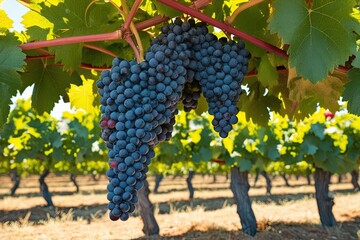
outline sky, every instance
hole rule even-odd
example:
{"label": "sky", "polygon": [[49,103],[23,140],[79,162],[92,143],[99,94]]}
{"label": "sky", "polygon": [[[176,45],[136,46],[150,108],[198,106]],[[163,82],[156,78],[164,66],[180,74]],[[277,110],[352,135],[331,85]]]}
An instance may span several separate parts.
{"label": "sky", "polygon": [[[4,0],[0,5],[0,9],[1,9],[5,10],[10,18],[14,21],[13,26],[13,30],[20,31],[24,30],[24,28],[22,24],[21,25],[22,17],[28,10],[27,8],[15,0]],[[60,99],[59,103],[56,103],[54,108],[51,113],[52,116],[58,119],[60,119],[64,111],[70,111],[70,105],[69,103],[65,103],[61,100]],[[11,99],[15,103],[18,98],[22,98],[27,99],[31,97],[33,88],[32,86],[26,89],[22,95],[19,94],[19,91],[16,96]],[[12,108],[14,107],[14,103],[11,107]]]}

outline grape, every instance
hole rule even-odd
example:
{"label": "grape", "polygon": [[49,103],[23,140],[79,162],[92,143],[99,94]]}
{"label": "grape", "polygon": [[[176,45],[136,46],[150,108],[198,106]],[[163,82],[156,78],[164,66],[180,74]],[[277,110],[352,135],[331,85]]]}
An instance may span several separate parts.
{"label": "grape", "polygon": [[118,167],[118,162],[114,160],[111,160],[109,163],[110,167],[114,169]]}
{"label": "grape", "polygon": [[115,221],[119,219],[125,221],[135,209],[134,203],[138,202],[137,191],[143,187],[149,165],[155,154],[154,148],[159,142],[170,140],[175,122],[175,116],[178,112],[177,105],[181,100],[186,112],[196,108],[199,98],[203,94],[209,105],[209,113],[214,116],[212,124],[221,137],[226,137],[234,124],[238,122],[236,104],[241,93],[241,82],[247,71],[248,58],[250,54],[242,42],[236,43],[225,38],[220,39],[209,33],[205,23],[197,23],[192,19],[186,21],[176,18],[173,23],[163,26],[160,35],[154,39],[145,54],[145,60],[139,63],[118,58],[114,58],[112,62],[112,68],[101,73],[100,78],[96,83],[100,97],[101,126],[101,136],[108,148],[108,152],[110,169],[106,173],[109,180],[107,197],[109,201],[110,219]]}

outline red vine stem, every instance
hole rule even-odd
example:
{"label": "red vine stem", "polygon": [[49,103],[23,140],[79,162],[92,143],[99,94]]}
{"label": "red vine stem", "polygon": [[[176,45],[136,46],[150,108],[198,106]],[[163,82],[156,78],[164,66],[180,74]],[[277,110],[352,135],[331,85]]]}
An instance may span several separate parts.
{"label": "red vine stem", "polygon": [[199,9],[207,5],[213,1],[211,0],[196,0],[198,1],[194,1],[191,5],[192,8]]}
{"label": "red vine stem", "polygon": [[[111,69],[108,67],[102,67],[94,66],[90,64],[85,64],[83,63],[79,66],[84,69],[96,70],[101,71]],[[57,66],[63,66],[63,64],[59,63],[55,63],[53,64],[49,64],[50,67],[50,65]]]}
{"label": "red vine stem", "polygon": [[36,60],[48,58],[55,58],[55,55],[42,55],[38,56],[28,56],[26,57],[26,61]]}
{"label": "red vine stem", "polygon": [[84,44],[84,47],[91,49],[96,50],[100,52],[104,53],[113,57],[117,57],[118,55],[115,53],[111,51],[101,47],[93,45],[88,44]]}
{"label": "red vine stem", "polygon": [[137,30],[143,30],[153,26],[157,25],[166,21],[170,19],[169,17],[161,16],[159,15],[157,16],[147,20],[145,20],[136,24],[135,25]]}
{"label": "red vine stem", "polygon": [[346,67],[342,66],[338,66],[338,68],[334,68],[336,69],[334,70],[342,73],[345,73],[346,74],[350,69]]}
{"label": "red vine stem", "polygon": [[129,34],[125,39],[131,47],[132,48],[134,52],[138,63],[140,63],[142,58],[141,58],[139,50],[133,40]]}
{"label": "red vine stem", "polygon": [[123,25],[123,26],[125,29],[129,29],[129,27],[139,7],[142,1],[143,0],[136,0],[131,9]]}
{"label": "red vine stem", "polygon": [[109,33],[97,34],[82,36],[77,36],[48,40],[33,42],[22,44],[19,46],[23,51],[25,50],[38,49],[38,48],[54,46],[70,44],[86,42],[104,41],[109,40],[117,40],[122,39],[122,32],[119,30]]}
{"label": "red vine stem", "polygon": [[237,29],[236,29],[231,26],[210,17],[196,10],[181,4],[173,0],[156,0],[177,10],[185,13],[195,17],[216,27],[232,34],[266,50],[284,58],[289,58],[285,51],[274,46],[264,41],[254,37]]}

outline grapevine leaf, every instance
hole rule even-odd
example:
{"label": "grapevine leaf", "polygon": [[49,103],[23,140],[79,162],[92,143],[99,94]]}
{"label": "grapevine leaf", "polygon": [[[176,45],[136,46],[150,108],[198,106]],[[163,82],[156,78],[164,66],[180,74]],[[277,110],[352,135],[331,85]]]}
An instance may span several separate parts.
{"label": "grapevine leaf", "polygon": [[261,58],[261,61],[259,66],[257,70],[258,70],[257,76],[259,80],[262,84],[263,86],[271,88],[272,87],[277,84],[278,80],[278,75],[276,67],[272,65],[272,64],[269,59],[268,54],[264,54]]}
{"label": "grapevine leaf", "polygon": [[20,75],[16,71],[22,71],[22,69],[25,64],[24,59],[25,59],[25,55],[18,46],[20,43],[13,34],[9,33],[9,34],[4,36],[0,36],[1,45],[0,46],[0,82],[5,84],[13,88],[19,88],[21,85]]}
{"label": "grapevine leaf", "polygon": [[277,32],[283,39],[284,43],[291,44],[288,50],[290,65],[297,69],[297,73],[305,79],[309,79],[311,82],[315,83],[323,79],[327,76],[328,72],[333,70],[335,66],[342,64],[346,61],[355,48],[355,42],[350,32],[346,27],[346,23],[354,20],[350,15],[352,8],[356,3],[352,0],[335,0],[330,2],[325,0],[313,1],[310,9],[305,1],[301,0],[287,1],[289,0],[278,0],[274,2],[274,12],[270,19],[268,26],[272,33]]}
{"label": "grapevine leaf", "polygon": [[3,83],[0,83],[0,95],[2,96],[0,99],[0,129],[2,125],[5,124],[7,118],[10,110],[11,98],[12,96],[16,95],[16,89],[9,86]]}
{"label": "grapevine leaf", "polygon": [[360,68],[360,48],[359,50],[360,46],[359,47],[360,43],[360,40],[357,40],[356,43],[357,43],[356,50],[353,54],[355,57],[355,58],[351,63],[351,65],[357,68]]}
{"label": "grapevine leaf", "polygon": [[203,95],[202,93],[200,97],[198,100],[198,102],[197,106],[195,110],[196,114],[200,115],[208,110],[208,104],[204,96]]}
{"label": "grapevine leaf", "polygon": [[175,17],[181,15],[181,12],[170,7],[164,4],[157,1],[153,1],[154,5],[155,4],[157,11],[160,15],[171,17]]}
{"label": "grapevine leaf", "polygon": [[312,83],[299,77],[295,77],[294,69],[289,69],[289,78],[288,82],[289,92],[289,99],[299,108],[297,108],[301,113],[302,116],[313,113],[316,109],[317,104],[319,103],[321,107],[327,108],[331,111],[334,112],[339,109],[339,105],[338,101],[343,90],[344,82],[345,80],[342,75],[331,74],[325,79],[321,81],[316,83]]}
{"label": "grapevine leaf", "polygon": [[223,21],[225,17],[224,10],[224,0],[216,0],[218,1],[213,1],[208,5],[205,7],[204,12],[206,15],[211,16],[215,19],[221,21]]}
{"label": "grapevine leaf", "polygon": [[70,88],[68,93],[71,106],[72,107],[84,109],[87,112],[94,112],[94,108],[93,103],[94,99],[93,86],[94,80],[89,80],[83,79],[82,84],[83,85],[78,86],[74,84],[70,84]]}
{"label": "grapevine leaf", "polygon": [[7,15],[5,11],[0,9],[0,20],[1,18],[0,25],[0,32],[6,32],[8,28],[9,29],[12,28],[13,24],[13,22]]}
{"label": "grapevine leaf", "polygon": [[208,147],[201,147],[200,150],[201,159],[204,161],[210,161],[212,158],[212,154],[210,150],[209,151]]}
{"label": "grapevine leaf", "polygon": [[311,129],[315,136],[316,136],[320,139],[323,140],[325,137],[325,132],[324,134],[325,126],[323,124],[317,123],[311,125]]}
{"label": "grapevine leaf", "polygon": [[69,74],[69,73],[62,71],[61,67],[51,64],[45,64],[41,61],[29,61],[27,67],[27,71],[22,75],[22,79],[24,84],[23,89],[35,83],[32,95],[32,104],[37,110],[40,114],[44,112],[49,112],[54,108],[54,103],[58,101],[62,95],[65,100],[67,100],[66,89],[69,88],[71,83],[79,85],[81,84],[80,76],[76,73]]}
{"label": "grapevine leaf", "polygon": [[320,140],[316,137],[312,135],[306,135],[302,144],[301,145],[303,154],[308,155],[312,155],[316,153],[318,149],[317,144],[319,141]]}
{"label": "grapevine leaf", "polygon": [[74,70],[76,68],[81,65],[82,59],[82,50],[83,44],[71,44],[69,45],[63,45],[51,47],[51,52],[55,52],[55,62],[62,62],[64,65],[64,69]]}
{"label": "grapevine leaf", "polygon": [[351,69],[348,73],[348,77],[351,81],[347,83],[344,87],[345,87],[345,89],[343,93],[343,99],[348,102],[347,107],[350,112],[355,114],[360,115],[360,96],[359,92],[360,86],[360,69],[358,68],[353,68],[355,69]]}
{"label": "grapevine leaf", "polygon": [[[271,34],[267,27],[268,23],[267,22],[270,14],[270,10],[269,5],[267,1],[263,1],[263,2],[249,8],[239,13],[233,24],[236,28],[240,30],[253,36],[263,40],[275,46],[280,46],[281,44],[279,37],[275,34]],[[249,42],[246,42],[246,48],[251,52],[252,56],[256,56],[259,57],[264,55],[265,51],[261,48]]]}
{"label": "grapevine leaf", "polygon": [[280,109],[281,101],[276,97],[272,95],[265,94],[266,89],[264,88],[256,78],[248,79],[248,85],[250,93],[247,96],[244,91],[241,96],[237,105],[240,111],[246,112],[246,117],[251,119],[258,124],[263,126],[267,125],[270,116],[269,113],[269,109],[276,111]]}
{"label": "grapevine leaf", "polygon": [[76,133],[75,136],[77,140],[84,139],[88,139],[88,134],[89,136],[88,129],[84,126],[77,120],[74,120],[69,123],[69,128],[71,128]]}
{"label": "grapevine leaf", "polygon": [[18,71],[22,71],[22,69],[25,64],[24,59],[25,59],[25,55],[18,46],[20,42],[16,39],[14,35],[10,33],[6,33],[9,35],[0,36],[0,85],[1,89],[0,112],[0,126],[4,124],[8,115],[9,111],[9,104],[11,104],[11,98],[21,86],[21,80]]}
{"label": "grapevine leaf", "polygon": [[[121,23],[119,19],[119,14],[115,8],[109,3],[105,4],[101,3],[97,4],[90,0],[80,1],[65,0],[65,1],[56,5],[46,6],[45,4],[41,4],[41,15],[54,24],[53,31],[53,35],[57,37],[63,37],[80,36],[101,33],[109,32],[117,30]],[[64,69],[69,70],[73,70],[80,66],[82,58],[82,44],[73,44],[69,45],[65,45],[48,48],[56,55],[55,62],[61,61],[64,65]]]}
{"label": "grapevine leaf", "polygon": [[29,11],[22,17],[23,19],[22,23],[27,30],[26,32],[29,37],[28,41],[44,40],[52,38],[51,37],[50,32],[52,32],[53,27],[53,23],[52,23],[45,17],[40,14],[41,8],[41,6],[37,3],[32,3],[28,5]]}
{"label": "grapevine leaf", "polygon": [[252,169],[253,163],[250,159],[243,158],[237,157],[236,156],[238,167],[239,167],[241,172],[246,171],[250,171]]}
{"label": "grapevine leaf", "polygon": [[192,157],[192,159],[195,163],[199,163],[201,160],[201,158],[199,154],[194,152],[193,151]]}

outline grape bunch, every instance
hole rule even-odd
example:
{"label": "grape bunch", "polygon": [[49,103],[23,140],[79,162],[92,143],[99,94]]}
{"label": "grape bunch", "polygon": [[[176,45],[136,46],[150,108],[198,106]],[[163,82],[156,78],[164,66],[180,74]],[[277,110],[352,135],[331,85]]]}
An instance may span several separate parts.
{"label": "grape bunch", "polygon": [[227,137],[232,128],[232,125],[238,122],[237,116],[236,116],[239,110],[236,106],[242,91],[241,86],[242,81],[247,71],[248,59],[250,54],[248,50],[244,49],[244,42],[235,43],[233,40],[228,42],[226,38],[217,39],[210,35],[206,35],[206,41],[202,42],[201,46],[196,46],[196,50],[194,54],[195,58],[198,62],[197,76],[200,80],[201,89],[208,103],[209,107],[208,112],[214,116],[212,123],[216,132],[218,132],[223,139]]}
{"label": "grape bunch", "polygon": [[184,110],[189,111],[196,108],[197,103],[202,91],[209,104],[209,113],[215,116],[213,123],[215,128],[223,138],[231,129],[231,124],[234,124],[237,112],[236,103],[241,92],[241,81],[246,71],[247,62],[244,60],[248,54],[243,47],[243,43],[226,42],[209,33],[205,23],[197,23],[193,20],[183,21],[176,19],[173,23],[163,26],[161,34],[153,40],[145,55],[145,60],[139,63],[118,58],[113,59],[111,70],[103,71],[97,83],[101,106],[101,137],[107,144],[110,169],[106,173],[109,179],[107,199],[109,200],[110,219],[115,221],[119,219],[125,221],[135,209],[135,205],[138,201],[137,192],[144,184],[148,167],[154,155],[154,148],[159,142],[170,140],[177,112],[177,105],[181,100],[184,105]]}

